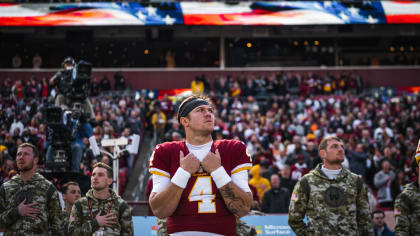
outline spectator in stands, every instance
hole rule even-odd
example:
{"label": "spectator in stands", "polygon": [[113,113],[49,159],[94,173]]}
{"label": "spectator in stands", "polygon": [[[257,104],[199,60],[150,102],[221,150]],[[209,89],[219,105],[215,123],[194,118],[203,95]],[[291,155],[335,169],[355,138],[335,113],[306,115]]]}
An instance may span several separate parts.
{"label": "spectator in stands", "polygon": [[40,96],[44,101],[45,102],[49,95],[49,85],[46,77],[43,77],[42,80],[41,85],[41,89],[39,90],[40,94]]}
{"label": "spectator in stands", "polygon": [[267,179],[271,179],[271,176],[276,173],[275,169],[271,166],[268,160],[262,160],[260,163],[260,175],[265,178]]}
{"label": "spectator in stands", "polygon": [[12,92],[11,87],[12,86],[11,83],[10,78],[6,78],[3,82],[1,87],[0,90],[2,99],[4,102],[8,102],[10,100]]}
{"label": "spectator in stands", "polygon": [[127,87],[125,79],[123,75],[119,72],[118,72],[114,74],[114,89],[117,90],[125,90]]}
{"label": "spectator in stands", "polygon": [[161,109],[165,114],[168,117],[172,116],[173,112],[173,106],[172,102],[169,98],[167,93],[165,93],[163,98],[159,101],[159,104]]}
{"label": "spectator in stands", "polygon": [[165,129],[167,122],[167,118],[164,112],[163,113],[158,104],[155,108],[155,110],[151,118],[151,123],[153,126],[154,133],[157,140],[162,140],[164,136]]}
{"label": "spectator in stands", "polygon": [[291,169],[289,165],[284,165],[280,172],[281,174],[280,183],[280,187],[288,189],[290,194],[291,194],[297,181],[291,178]]}
{"label": "spectator in stands", "polygon": [[14,134],[16,129],[17,131],[18,129],[18,133],[20,137],[23,134],[24,126],[22,122],[21,121],[21,116],[16,116],[18,117],[13,118],[13,122],[10,127],[9,134]]}
{"label": "spectator in stands", "polygon": [[18,100],[19,101],[23,101],[23,99],[25,96],[25,90],[21,80],[16,80],[14,86],[12,87],[12,91],[14,98]]}
{"label": "spectator in stands", "polygon": [[280,178],[277,174],[273,174],[270,179],[271,184],[271,188],[269,190],[265,192],[262,199],[261,210],[265,213],[287,213],[290,200],[290,192],[285,188],[281,188],[280,185]]}
{"label": "spectator in stands", "polygon": [[372,213],[372,219],[374,234],[374,236],[394,236],[394,234],[387,226],[384,220],[385,218],[385,213],[381,210],[377,210]]}
{"label": "spectator in stands", "polygon": [[107,76],[105,76],[101,79],[100,84],[101,91],[110,91],[111,89],[111,84]]}
{"label": "spectator in stands", "polygon": [[34,77],[33,76],[30,80],[26,81],[25,93],[27,98],[33,98],[38,97],[39,93],[38,89],[37,82],[36,82]]}
{"label": "spectator in stands", "polygon": [[297,181],[298,180],[300,180],[302,176],[303,176],[309,172],[309,170],[306,163],[305,162],[304,155],[302,154],[298,154],[296,157],[297,162],[293,165],[291,167],[291,178]]}
{"label": "spectator in stands", "polygon": [[[124,152],[124,157],[123,155],[126,164],[129,169],[130,174],[132,169],[133,168],[134,162],[134,154],[128,153],[129,152]],[[124,137],[128,139],[129,140],[133,140],[132,136],[132,132],[130,128],[129,127],[125,127],[121,135],[121,137]],[[111,162],[111,160],[108,161]]]}
{"label": "spectator in stands", "polygon": [[390,185],[395,176],[394,172],[389,168],[391,168],[390,164],[388,160],[384,160],[381,165],[382,169],[377,173],[375,175],[374,180],[374,184],[378,191],[377,197],[381,207],[392,207],[392,199]]}
{"label": "spectator in stands", "polygon": [[17,171],[16,171],[14,162],[9,155],[4,155],[4,159],[2,163],[1,169],[1,173],[3,182],[5,182],[12,178],[13,176],[17,174]]}
{"label": "spectator in stands", "polygon": [[[180,127],[179,123],[177,121],[173,121],[172,123],[172,127],[166,132],[165,136],[165,140],[170,141],[172,138],[174,134],[180,135],[182,139],[185,135],[183,131]],[[172,141],[174,141],[173,139]]]}
{"label": "spectator in stands", "polygon": [[93,77],[90,84],[90,96],[91,96],[95,97],[99,95],[101,91],[101,88],[99,82],[98,82],[96,77],[93,76]]}
{"label": "spectator in stands", "polygon": [[367,153],[364,152],[363,148],[363,144],[360,143],[356,145],[356,147],[355,151],[352,150],[348,150],[348,156],[350,169],[352,172],[361,176],[365,176],[366,174],[366,162],[368,157]]}
{"label": "spectator in stands", "polygon": [[[125,119],[126,121],[126,126],[130,128],[133,134],[140,134],[143,132],[144,128],[144,126],[141,120],[141,117],[140,112],[133,109],[130,113],[130,116]],[[166,126],[166,123],[165,124]]]}
{"label": "spectator in stands", "polygon": [[309,160],[306,161],[309,170],[315,169],[314,168],[320,163],[322,163],[322,159],[319,157],[317,148],[315,142],[309,140],[306,146],[306,154],[307,152],[309,156]]}
{"label": "spectator in stands", "polygon": [[382,136],[386,135],[388,137],[392,138],[394,135],[393,131],[388,127],[387,126],[386,122],[384,118],[382,118],[379,123],[380,127],[376,128],[374,132],[374,139],[377,140],[382,140],[385,138]]}
{"label": "spectator in stands", "polygon": [[197,75],[191,83],[191,87],[193,94],[203,94],[204,92],[204,82],[200,79],[202,78],[198,76]]}
{"label": "spectator in stands", "polygon": [[261,176],[260,175],[260,165],[255,165],[251,168],[250,175],[252,176],[249,181],[249,185],[250,185],[254,186],[257,190],[259,202],[260,202],[261,204],[264,193],[270,189],[271,187],[269,180]]}

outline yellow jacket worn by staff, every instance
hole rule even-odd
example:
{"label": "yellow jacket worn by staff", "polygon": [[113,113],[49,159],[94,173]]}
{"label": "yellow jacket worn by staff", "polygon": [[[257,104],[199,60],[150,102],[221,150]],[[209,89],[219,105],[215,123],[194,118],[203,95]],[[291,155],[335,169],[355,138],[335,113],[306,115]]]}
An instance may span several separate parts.
{"label": "yellow jacket worn by staff", "polygon": [[256,165],[252,167],[250,172],[252,176],[252,177],[249,182],[250,185],[254,186],[257,190],[259,202],[260,203],[262,202],[262,198],[265,192],[271,188],[271,186],[269,180],[261,176],[260,175],[259,171],[260,167],[260,165]]}

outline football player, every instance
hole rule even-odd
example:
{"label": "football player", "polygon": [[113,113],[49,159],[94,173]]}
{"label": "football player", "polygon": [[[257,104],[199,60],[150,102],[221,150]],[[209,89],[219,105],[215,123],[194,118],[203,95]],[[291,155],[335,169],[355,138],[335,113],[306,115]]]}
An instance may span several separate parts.
{"label": "football player", "polygon": [[149,202],[153,212],[158,218],[167,218],[167,229],[169,234],[177,236],[193,235],[198,236],[235,235],[236,218],[247,214],[250,209],[252,201],[252,194],[248,184],[248,171],[252,166],[250,156],[246,150],[246,145],[242,142],[235,140],[211,140],[215,122],[214,108],[207,96],[192,95],[183,100],[178,109],[178,122],[185,128],[186,140],[182,141],[168,142],[157,145],[150,159],[149,170],[153,175],[153,187]]}

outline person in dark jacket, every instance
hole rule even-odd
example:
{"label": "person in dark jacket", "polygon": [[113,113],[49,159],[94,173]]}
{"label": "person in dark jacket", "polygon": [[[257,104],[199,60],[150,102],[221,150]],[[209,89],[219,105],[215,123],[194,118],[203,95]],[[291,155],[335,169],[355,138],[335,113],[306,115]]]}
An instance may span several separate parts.
{"label": "person in dark jacket", "polygon": [[394,236],[394,232],[391,231],[384,222],[385,216],[384,212],[381,210],[377,210],[372,213],[372,220],[374,232],[374,236]]}
{"label": "person in dark jacket", "polygon": [[291,170],[289,165],[284,165],[280,173],[281,173],[280,186],[281,188],[285,188],[288,189],[289,193],[289,197],[290,197],[293,190],[297,181],[293,179],[291,179]]}
{"label": "person in dark jacket", "polygon": [[365,176],[366,172],[366,161],[368,157],[367,153],[364,152],[363,148],[363,144],[359,143],[356,147],[355,151],[349,150],[348,151],[349,166],[351,171],[356,174],[363,176]]}
{"label": "person in dark jacket", "polygon": [[290,195],[289,191],[285,188],[280,188],[280,177],[276,174],[272,174],[270,180],[272,188],[265,192],[263,196],[262,202],[261,209],[264,213],[287,213],[290,200]]}

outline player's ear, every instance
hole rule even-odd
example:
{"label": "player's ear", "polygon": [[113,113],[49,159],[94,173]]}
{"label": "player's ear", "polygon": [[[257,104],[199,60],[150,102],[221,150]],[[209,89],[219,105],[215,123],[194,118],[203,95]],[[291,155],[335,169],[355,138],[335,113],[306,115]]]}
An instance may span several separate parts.
{"label": "player's ear", "polygon": [[180,117],[180,124],[184,126],[184,127],[188,126],[189,121],[188,117]]}
{"label": "player's ear", "polygon": [[320,151],[319,149],[319,154],[322,159],[326,157],[326,150],[322,149]]}
{"label": "player's ear", "polygon": [[107,180],[107,182],[108,186],[112,184],[113,184],[113,178],[112,177],[108,177]]}

